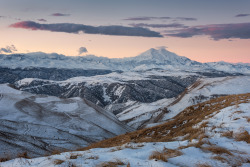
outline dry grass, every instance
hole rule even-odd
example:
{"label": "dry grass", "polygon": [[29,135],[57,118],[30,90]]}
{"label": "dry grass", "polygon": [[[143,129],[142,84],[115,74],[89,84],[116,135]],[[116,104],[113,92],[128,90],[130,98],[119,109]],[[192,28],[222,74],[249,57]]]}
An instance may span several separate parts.
{"label": "dry grass", "polygon": [[69,158],[72,159],[77,159],[79,155],[80,156],[82,155],[78,154],[71,154]]}
{"label": "dry grass", "polygon": [[243,157],[239,156],[234,156],[226,155],[224,154],[223,156],[219,155],[213,157],[212,159],[220,161],[223,163],[227,163],[229,167],[230,166],[235,167],[242,166],[242,163],[250,163],[250,158]]}
{"label": "dry grass", "polygon": [[0,157],[0,162],[3,162],[7,161],[11,159],[10,157],[2,157],[1,159]]}
{"label": "dry grass", "polygon": [[99,167],[118,167],[120,165],[125,165],[125,163],[118,159],[117,159],[114,161],[104,162],[96,166]]}
{"label": "dry grass", "polygon": [[163,152],[164,151],[168,153],[167,154],[168,158],[171,158],[179,156],[183,154],[181,151],[177,150],[170,149],[164,148]]}
{"label": "dry grass", "polygon": [[237,141],[244,141],[248,143],[250,143],[250,136],[248,132],[246,131],[243,132],[235,135],[235,137]]}
{"label": "dry grass", "polygon": [[215,154],[224,154],[233,155],[230,151],[224,148],[217,146],[210,146],[208,147],[202,147],[203,150],[206,150],[211,152]]}
{"label": "dry grass", "polygon": [[139,149],[135,146],[131,145],[125,145],[124,148],[135,149]]}
{"label": "dry grass", "polygon": [[186,136],[182,139],[191,141],[194,139],[199,139],[203,134],[204,136],[204,131],[207,125],[206,123],[202,124],[202,129],[201,127],[197,128],[193,128],[193,127],[207,118],[207,116],[210,116],[216,112],[218,112],[225,107],[235,105],[237,100],[237,104],[249,102],[250,97],[250,93],[247,94],[235,95],[225,96],[210,100],[187,108],[177,115],[171,120],[163,124],[153,127],[139,130],[129,133],[118,136],[95,143],[94,143],[87,147],[79,149],[77,150],[82,151],[87,150],[93,148],[104,148],[111,147],[120,146],[126,143],[133,142],[131,143],[154,142],[168,142],[172,141],[176,138],[182,136]]}
{"label": "dry grass", "polygon": [[52,155],[54,155],[62,153],[62,151],[57,150],[53,150],[51,154]]}
{"label": "dry grass", "polygon": [[164,148],[162,151],[156,151],[152,152],[152,153],[149,158],[150,159],[161,160],[165,162],[167,162],[169,158],[177,157],[178,156],[183,155],[181,154],[183,153],[178,150],[176,150]]}
{"label": "dry grass", "polygon": [[203,122],[200,126],[200,128],[204,128],[208,127],[208,121]]}
{"label": "dry grass", "polygon": [[109,151],[112,152],[118,151],[124,149],[120,146],[118,146],[114,148]]}
{"label": "dry grass", "polygon": [[124,148],[137,149],[144,146],[144,144],[139,144],[141,143],[134,145],[136,144],[126,143],[128,144],[124,145]]}
{"label": "dry grass", "polygon": [[238,110],[240,111],[236,111],[232,113],[234,114],[240,114],[245,112]]}
{"label": "dry grass", "polygon": [[[242,163],[250,163],[250,157],[247,157],[243,156],[243,157],[238,155],[238,156],[223,154],[225,155],[219,155],[212,157],[212,159],[220,161],[223,163],[227,163],[229,167],[230,166],[234,166],[232,167],[236,166],[234,167],[242,166]],[[245,153],[240,153],[243,154]]]}
{"label": "dry grass", "polygon": [[137,144],[136,147],[143,147],[145,145],[143,144]]}
{"label": "dry grass", "polygon": [[91,156],[85,159],[94,159],[95,160],[99,159],[99,156]]}
{"label": "dry grass", "polygon": [[223,135],[221,136],[229,138],[233,138],[234,133],[232,132],[234,131],[228,131],[221,134]]}
{"label": "dry grass", "polygon": [[211,131],[212,131],[217,128],[216,126],[212,126]]}
{"label": "dry grass", "polygon": [[248,123],[249,122],[250,124],[250,117],[246,117]]}
{"label": "dry grass", "polygon": [[205,163],[201,164],[203,163],[199,163],[195,165],[197,166],[195,167],[210,167],[212,166],[206,163]]}
{"label": "dry grass", "polygon": [[224,163],[228,163],[228,160],[225,158],[219,155],[215,156],[211,159],[214,159],[220,161]]}
{"label": "dry grass", "polygon": [[73,150],[65,149],[56,149],[52,151],[51,155],[56,155],[60,154],[64,152],[69,152]]}
{"label": "dry grass", "polygon": [[152,153],[149,158],[150,160],[155,159],[156,160],[160,160],[166,162],[168,162],[168,159],[166,155],[168,153],[165,152],[156,151],[152,152]]}
{"label": "dry grass", "polygon": [[22,152],[24,153],[20,153],[16,156],[19,158],[24,158],[29,159],[30,158],[27,153],[28,152]]}
{"label": "dry grass", "polygon": [[65,162],[64,160],[56,159],[55,161],[54,159],[54,164],[57,165],[59,165]]}
{"label": "dry grass", "polygon": [[202,149],[202,145],[205,144],[211,145],[211,144],[207,138],[209,136],[207,136],[203,134],[204,135],[201,135],[198,141],[199,142],[194,143],[190,143],[187,145],[185,146],[181,146],[177,148],[180,150],[190,147],[194,147]]}

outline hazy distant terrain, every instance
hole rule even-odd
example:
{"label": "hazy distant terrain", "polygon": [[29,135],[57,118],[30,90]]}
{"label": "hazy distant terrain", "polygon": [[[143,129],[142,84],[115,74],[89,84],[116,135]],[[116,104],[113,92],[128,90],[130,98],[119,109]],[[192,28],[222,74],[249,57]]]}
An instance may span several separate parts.
{"label": "hazy distant terrain", "polygon": [[232,64],[224,62],[202,63],[195,61],[183,56],[179,56],[172,52],[170,52],[163,48],[157,49],[152,48],[141,54],[135,57],[125,58],[115,58],[111,59],[106,57],[98,57],[93,55],[81,56],[66,56],[59,54],[54,53],[48,54],[40,52],[31,53],[23,54],[16,54],[8,55],[0,54],[0,61],[2,62],[1,66],[4,67],[14,68],[37,67],[52,68],[83,69],[87,70],[92,69],[112,70],[131,71],[137,71],[153,69],[165,69],[173,71],[180,70],[192,71],[201,72],[206,72],[210,70],[222,71],[232,73],[241,73],[250,74],[250,68],[249,64],[244,64],[240,63],[236,64]]}

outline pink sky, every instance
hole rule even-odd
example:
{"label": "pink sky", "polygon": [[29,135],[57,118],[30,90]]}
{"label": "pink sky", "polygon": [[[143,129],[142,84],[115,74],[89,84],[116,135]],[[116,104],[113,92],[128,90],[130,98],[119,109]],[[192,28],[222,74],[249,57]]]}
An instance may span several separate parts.
{"label": "pink sky", "polygon": [[[112,58],[133,57],[151,48],[155,48],[160,46],[164,46],[170,51],[182,56],[201,62],[225,61],[234,63],[239,62],[250,63],[250,25],[249,21],[250,17],[248,5],[250,5],[249,1],[241,0],[238,2],[229,0],[215,1],[211,1],[202,3],[196,0],[177,2],[162,0],[151,1],[145,0],[143,4],[141,0],[119,2],[111,0],[106,3],[99,0],[93,1],[87,0],[83,3],[82,1],[72,1],[72,4],[65,0],[56,0],[52,2],[48,0],[40,1],[34,4],[32,0],[26,0],[26,3],[21,3],[17,0],[10,1],[4,0],[0,2],[0,49],[13,44],[18,50],[13,53],[22,53],[42,51],[48,53],[54,52],[70,56],[77,56],[79,47],[86,47],[89,55],[90,54]],[[109,28],[116,24],[126,29],[129,27],[136,28],[135,25],[141,25],[150,26],[142,28],[159,33],[164,37],[146,37],[134,36],[91,34],[87,32],[56,32],[60,26],[58,25],[56,30],[40,28],[35,28],[29,25],[23,26],[27,21],[31,21],[40,25],[45,25],[62,23],[84,25],[93,27],[104,26]],[[178,23],[180,27],[163,27]],[[149,16],[147,17],[138,17],[140,16]],[[12,26],[18,24],[20,26]]]}

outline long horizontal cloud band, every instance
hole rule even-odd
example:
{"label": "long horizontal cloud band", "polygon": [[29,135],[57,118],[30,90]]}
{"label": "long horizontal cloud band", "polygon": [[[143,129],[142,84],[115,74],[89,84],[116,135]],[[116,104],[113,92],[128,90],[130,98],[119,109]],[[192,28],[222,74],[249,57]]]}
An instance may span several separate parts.
{"label": "long horizontal cloud band", "polygon": [[177,37],[185,38],[192,37],[198,35],[207,35],[214,39],[215,40],[225,39],[234,38],[246,39],[250,39],[250,23],[237,23],[233,24],[215,24],[211,25],[195,26],[187,28],[176,30],[170,32],[166,34],[166,36],[170,36]]}
{"label": "long horizontal cloud band", "polygon": [[158,32],[152,31],[146,28],[138,27],[129,27],[112,25],[110,26],[96,26],[98,27],[80,24],[65,23],[47,24],[42,24],[31,21],[21,21],[23,22],[18,22],[11,25],[9,27],[20,28],[35,30],[44,30],[56,32],[77,33],[83,32],[87,34],[100,34],[107,35],[128,36],[133,36],[152,37],[164,37]]}
{"label": "long horizontal cloud band", "polygon": [[187,28],[187,26],[185,26],[182,24],[177,23],[167,24],[153,24],[139,23],[136,24],[134,23],[128,25],[131,25],[129,26],[138,27],[144,27],[159,28]]}
{"label": "long horizontal cloud band", "polygon": [[198,20],[196,18],[184,17],[150,17],[145,16],[141,17],[132,17],[123,19],[123,20],[134,21],[143,21],[158,20],[168,20],[170,19],[175,20],[190,21],[194,21]]}

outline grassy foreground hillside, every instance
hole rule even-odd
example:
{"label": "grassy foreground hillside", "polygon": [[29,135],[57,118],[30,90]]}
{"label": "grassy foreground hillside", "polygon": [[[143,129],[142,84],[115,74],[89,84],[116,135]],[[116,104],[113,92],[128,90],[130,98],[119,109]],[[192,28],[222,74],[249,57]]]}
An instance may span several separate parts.
{"label": "grassy foreground hillside", "polygon": [[32,159],[28,159],[20,158],[1,163],[0,166],[89,166],[110,167],[127,166],[147,166],[151,167],[178,166],[196,166],[200,167],[219,166],[250,166],[250,123],[250,93],[246,94],[234,95],[225,96],[210,100],[187,108],[172,119],[165,123],[154,127],[140,130],[122,135],[99,142],[73,152],[67,152],[51,156]]}

